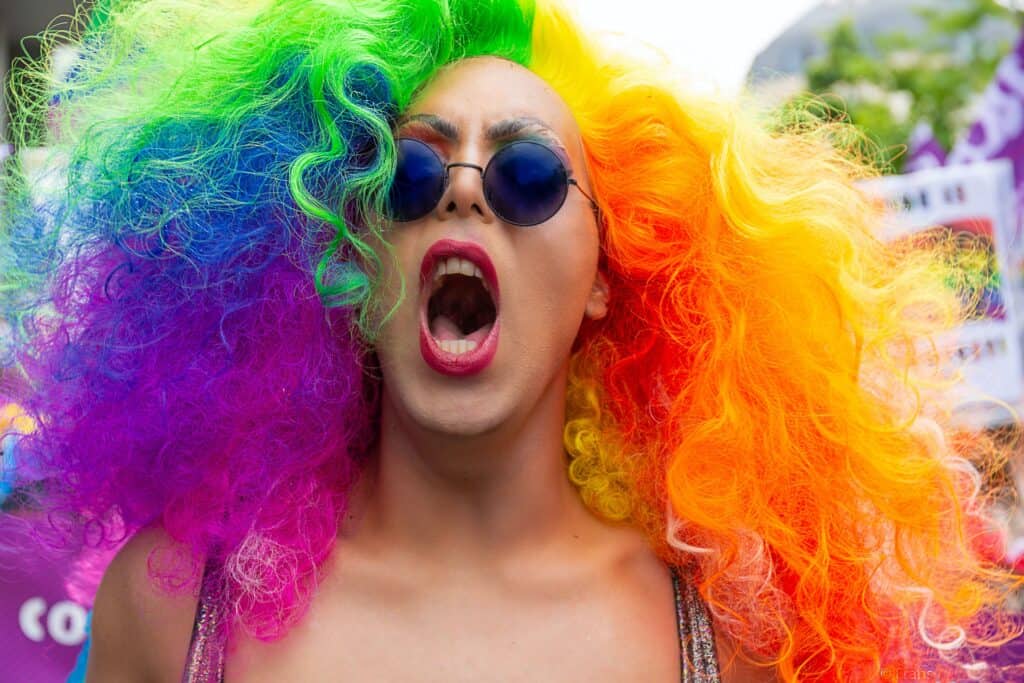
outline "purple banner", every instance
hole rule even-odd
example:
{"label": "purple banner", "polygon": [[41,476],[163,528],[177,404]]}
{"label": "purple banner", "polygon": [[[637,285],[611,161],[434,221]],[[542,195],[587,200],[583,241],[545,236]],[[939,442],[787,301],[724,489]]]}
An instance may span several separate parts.
{"label": "purple banner", "polygon": [[909,143],[908,156],[903,172],[908,173],[926,169],[945,166],[947,154],[941,143],[935,137],[931,125],[926,122],[920,122],[912,132]]}
{"label": "purple banner", "polygon": [[[12,553],[8,551],[0,553],[0,639],[3,655],[0,659],[0,682],[63,683],[72,669],[85,636],[86,608],[69,598],[65,585],[70,563],[61,563],[43,559],[31,551]],[[0,538],[9,543],[20,535],[21,530],[17,516],[0,516]]]}
{"label": "purple banner", "polygon": [[994,79],[985,92],[979,107],[977,118],[966,134],[951,151],[947,160],[947,165],[966,164],[989,159],[1006,158],[1012,162],[1014,169],[1018,221],[1011,245],[1018,247],[1021,243],[1021,218],[1024,214],[1024,37],[1000,63]]}

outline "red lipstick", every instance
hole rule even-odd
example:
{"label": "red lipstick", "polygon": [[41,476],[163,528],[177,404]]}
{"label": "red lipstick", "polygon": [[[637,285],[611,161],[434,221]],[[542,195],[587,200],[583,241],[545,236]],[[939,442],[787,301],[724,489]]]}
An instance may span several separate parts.
{"label": "red lipstick", "polygon": [[[420,349],[425,362],[438,373],[454,377],[462,377],[479,373],[489,366],[497,351],[500,323],[500,292],[495,268],[486,251],[479,244],[446,239],[434,243],[427,251],[421,264],[420,277]],[[479,269],[495,307],[495,319],[485,337],[479,341],[476,348],[460,353],[453,353],[443,348],[431,332],[428,311],[433,276],[438,264],[451,258],[460,258],[469,261]]]}

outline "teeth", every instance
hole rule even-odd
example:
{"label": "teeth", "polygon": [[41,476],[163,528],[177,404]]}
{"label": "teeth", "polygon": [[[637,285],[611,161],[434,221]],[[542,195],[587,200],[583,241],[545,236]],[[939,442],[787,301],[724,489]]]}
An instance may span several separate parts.
{"label": "teeth", "polygon": [[476,341],[462,339],[458,340],[453,340],[439,341],[438,346],[445,352],[455,355],[460,355],[475,350],[479,344]]}
{"label": "teeth", "polygon": [[485,289],[489,290],[487,283],[480,268],[469,260],[458,257],[449,257],[447,260],[437,262],[432,280],[436,281],[449,274],[459,274],[470,277],[474,277],[478,279],[482,282]]}
{"label": "teeth", "polygon": [[446,274],[458,274],[472,276],[473,264],[468,260],[457,257],[449,257],[446,262]]}

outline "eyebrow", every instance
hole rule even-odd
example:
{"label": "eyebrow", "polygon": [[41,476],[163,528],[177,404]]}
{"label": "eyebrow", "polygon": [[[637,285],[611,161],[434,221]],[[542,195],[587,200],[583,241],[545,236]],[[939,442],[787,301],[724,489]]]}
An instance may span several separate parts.
{"label": "eyebrow", "polygon": [[515,118],[502,120],[490,126],[485,133],[487,140],[493,142],[515,137],[528,130],[537,130],[556,141],[558,138],[554,131],[545,122],[533,117],[517,117]]}
{"label": "eyebrow", "polygon": [[[551,127],[541,120],[535,117],[523,116],[503,120],[489,126],[485,132],[485,138],[491,142],[504,140],[515,137],[528,130],[539,130],[544,135],[551,138],[554,142],[558,142],[558,136]],[[455,142],[461,138],[461,132],[458,126],[452,122],[439,116],[431,114],[415,114],[410,116],[403,117],[398,121],[397,128],[413,122],[423,123],[448,140]]]}
{"label": "eyebrow", "polygon": [[417,114],[409,116],[404,116],[399,119],[396,126],[399,129],[410,123],[416,122],[425,124],[431,128],[441,136],[451,141],[457,141],[460,137],[460,130],[454,123],[433,114]]}

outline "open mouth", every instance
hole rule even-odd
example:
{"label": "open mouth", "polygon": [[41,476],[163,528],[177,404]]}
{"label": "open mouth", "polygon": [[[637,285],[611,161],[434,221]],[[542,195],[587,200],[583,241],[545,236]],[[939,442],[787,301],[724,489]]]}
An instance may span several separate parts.
{"label": "open mouth", "polygon": [[426,362],[437,371],[450,375],[464,375],[477,372],[488,365],[496,353],[499,322],[499,300],[496,273],[486,252],[476,244],[443,240],[431,246],[424,258],[421,269],[421,351]]}
{"label": "open mouth", "polygon": [[440,348],[449,353],[459,355],[475,350],[490,332],[496,319],[496,306],[479,267],[467,259],[456,257],[450,257],[437,265],[432,284],[433,292],[428,301],[427,311],[428,329]]}

